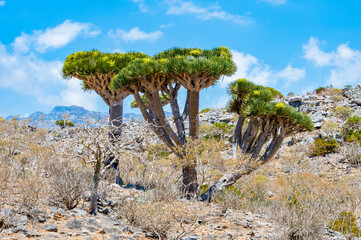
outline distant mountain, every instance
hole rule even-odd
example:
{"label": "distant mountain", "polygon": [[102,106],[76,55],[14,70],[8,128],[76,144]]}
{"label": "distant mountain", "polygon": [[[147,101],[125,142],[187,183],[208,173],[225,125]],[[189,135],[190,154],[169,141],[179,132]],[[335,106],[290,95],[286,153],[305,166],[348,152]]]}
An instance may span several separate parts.
{"label": "distant mountain", "polygon": [[[71,106],[58,106],[54,107],[50,113],[46,114],[39,111],[32,114],[25,118],[21,118],[12,116],[9,116],[5,119],[8,120],[13,118],[17,118],[19,120],[29,120],[29,125],[33,125],[38,127],[51,128],[55,128],[55,121],[58,120],[64,119],[64,117],[77,125],[82,125],[91,122],[99,124],[100,122],[107,124],[108,120],[109,114],[100,112],[86,110],[85,108],[73,105]],[[124,115],[124,121],[128,121],[130,119],[143,119],[142,114],[126,113]]]}

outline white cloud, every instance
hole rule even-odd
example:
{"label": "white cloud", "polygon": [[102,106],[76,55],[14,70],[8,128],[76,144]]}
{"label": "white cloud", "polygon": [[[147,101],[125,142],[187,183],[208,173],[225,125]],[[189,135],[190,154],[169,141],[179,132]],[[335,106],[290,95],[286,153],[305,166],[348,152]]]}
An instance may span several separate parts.
{"label": "white cloud", "polygon": [[342,87],[348,84],[353,84],[361,81],[361,52],[356,49],[352,49],[346,44],[340,44],[336,50],[330,52],[326,52],[320,49],[321,42],[316,38],[311,37],[308,42],[309,43],[303,45],[304,54],[304,58],[310,61],[317,67],[330,67],[330,74],[327,80],[326,84],[331,84],[337,87]]}
{"label": "white cloud", "polygon": [[263,85],[268,85],[273,84],[279,81],[283,81],[287,84],[297,81],[305,77],[305,73],[306,73],[304,69],[295,68],[289,65],[281,71],[277,71],[271,70],[269,65],[261,63],[255,56],[234,50],[232,50],[233,60],[237,66],[237,71],[233,76],[229,77],[224,77],[223,81],[219,82],[222,87],[226,87],[230,83],[237,79],[241,78],[245,78],[255,83]]}
{"label": "white cloud", "polygon": [[235,15],[222,10],[220,7],[216,6],[207,7],[207,8],[195,5],[192,1],[174,0],[167,0],[165,1],[169,6],[167,13],[169,15],[180,15],[187,14],[194,15],[198,18],[205,20],[216,19],[220,19],[226,21],[231,21],[240,24],[245,25],[251,23],[251,20],[247,16]]}
{"label": "white cloud", "polygon": [[286,0],[261,0],[261,1],[270,3],[275,5],[279,5],[284,4],[288,1]]}
{"label": "white cloud", "polygon": [[5,6],[5,1],[0,1],[0,6]]}
{"label": "white cloud", "polygon": [[288,81],[288,83],[297,81],[300,79],[304,78],[306,73],[305,69],[294,68],[289,64],[286,68],[276,74],[276,77],[282,79],[284,79]]}
{"label": "white cloud", "polygon": [[139,5],[138,6],[140,10],[140,11],[144,13],[149,11],[149,9],[145,3],[145,1],[143,0],[131,0],[135,3]]}
{"label": "white cloud", "polygon": [[163,24],[159,26],[161,27],[158,27],[162,29],[171,27],[174,25],[171,23],[169,24]]}
{"label": "white cloud", "polygon": [[29,51],[30,47],[34,47],[37,51],[41,52],[45,52],[47,49],[51,48],[55,49],[60,48],[66,45],[76,38],[80,35],[91,36],[96,36],[101,32],[91,24],[87,23],[74,22],[70,20],[67,20],[53,28],[48,28],[44,31],[40,30],[35,30],[32,35],[30,35],[23,33],[18,37],[14,41],[13,46],[16,51],[23,52],[25,53]]}
{"label": "white cloud", "polygon": [[139,27],[135,27],[131,29],[128,32],[121,29],[116,29],[115,31],[111,31],[107,34],[111,37],[115,39],[121,39],[126,42],[134,42],[139,40],[154,41],[160,38],[163,34],[164,33],[158,30],[153,32],[148,33],[140,30]]}
{"label": "white cloud", "polygon": [[16,53],[9,53],[6,48],[6,46],[0,43],[0,87],[12,89],[20,94],[34,96],[39,103],[50,106],[59,105],[78,105],[92,110],[96,110],[96,102],[98,98],[95,93],[90,94],[84,92],[81,88],[79,80],[73,79],[67,81],[61,78],[61,68],[63,63],[59,61],[45,61],[40,59],[33,54],[23,55]]}

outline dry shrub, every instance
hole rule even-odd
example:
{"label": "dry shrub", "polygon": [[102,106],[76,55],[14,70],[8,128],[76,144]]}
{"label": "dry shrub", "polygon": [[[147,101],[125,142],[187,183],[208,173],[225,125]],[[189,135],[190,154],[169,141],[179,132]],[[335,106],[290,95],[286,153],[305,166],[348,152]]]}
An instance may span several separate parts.
{"label": "dry shrub", "polygon": [[86,190],[88,190],[89,183],[91,182],[90,175],[88,172],[74,164],[73,166],[68,162],[54,162],[50,168],[51,169],[50,186],[50,191],[52,194],[51,199],[60,205],[64,206],[69,209],[72,209],[76,207],[84,194]]}
{"label": "dry shrub", "polygon": [[[119,216],[127,220],[132,225],[138,227],[143,231],[152,234],[155,238],[162,239],[179,239],[191,233],[201,224],[205,223],[206,217],[206,212],[198,203],[192,202],[175,202],[167,203],[161,202],[147,201],[144,199],[135,199],[131,200],[124,200],[122,204],[120,204],[118,212]],[[169,236],[170,230],[177,231],[177,236]]]}
{"label": "dry shrub", "polygon": [[273,182],[274,186],[274,191],[277,197],[273,199],[270,209],[269,207],[270,215],[276,223],[280,226],[283,239],[298,240],[306,240],[321,239],[325,229],[331,219],[335,218],[338,209],[342,207],[341,203],[348,202],[349,193],[346,186],[343,184],[330,183],[319,177],[313,174],[305,173],[296,173],[290,176],[280,176]]}
{"label": "dry shrub", "polygon": [[26,214],[30,217],[34,218],[36,215],[39,209],[39,205],[41,202],[42,193],[44,192],[44,183],[39,175],[33,174],[26,174],[28,175],[24,178],[19,180],[18,184],[19,198],[19,211],[25,211]]}
{"label": "dry shrub", "polygon": [[4,164],[0,164],[0,197],[5,197],[5,193],[8,188],[10,179],[11,170],[9,166],[7,164],[3,163]]}
{"label": "dry shrub", "polygon": [[352,142],[344,145],[341,150],[341,152],[346,162],[353,165],[357,165],[361,164],[361,144],[360,144],[356,142]]}

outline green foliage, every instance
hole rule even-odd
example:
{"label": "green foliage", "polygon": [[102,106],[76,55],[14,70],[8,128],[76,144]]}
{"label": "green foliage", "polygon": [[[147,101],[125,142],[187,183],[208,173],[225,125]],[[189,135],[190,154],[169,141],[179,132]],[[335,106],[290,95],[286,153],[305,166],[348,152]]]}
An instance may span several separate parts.
{"label": "green foliage", "polygon": [[337,219],[330,221],[328,227],[334,231],[337,231],[342,233],[345,235],[351,235],[351,237],[361,237],[361,231],[357,226],[357,221],[355,216],[350,212],[342,211],[339,215]]}
{"label": "green foliage", "polygon": [[148,149],[149,149],[148,154],[148,159],[161,158],[168,158],[169,154],[170,156],[170,152],[169,150],[166,146],[159,144],[154,144],[156,145],[149,146]]}
{"label": "green foliage", "polygon": [[[150,57],[141,59],[136,59],[126,67],[120,71],[118,75],[114,77],[111,83],[111,89],[117,90],[123,87],[129,87],[133,85],[138,85],[144,76],[157,75],[162,77],[169,81],[173,81],[175,75],[184,74],[193,76],[201,74],[209,79],[213,83],[223,75],[228,76],[232,75],[236,70],[236,65],[232,60],[232,56],[230,52],[227,48],[222,47],[209,50],[194,48],[174,48],[157,54],[154,58]],[[208,86],[203,84],[200,88]],[[183,86],[187,88],[188,84]]]}
{"label": "green foliage", "polygon": [[[227,122],[221,122],[219,123],[215,123],[211,125],[205,125],[200,127],[200,135],[201,135],[203,140],[208,140],[213,139],[217,141],[222,140],[220,139],[225,139],[225,135],[230,133],[233,130],[234,126],[234,125],[226,123]],[[233,139],[227,139],[230,141]]]}
{"label": "green foliage", "polygon": [[264,116],[277,116],[289,120],[294,124],[298,126],[303,130],[312,131],[314,127],[312,120],[307,114],[300,113],[290,106],[285,104],[281,102],[277,103],[271,101],[280,94],[278,91],[259,85],[257,85],[245,79],[238,79],[229,85],[228,90],[228,94],[232,95],[232,99],[228,102],[226,106],[228,111],[236,113],[245,117],[255,116],[259,117]]}
{"label": "green foliage", "polygon": [[213,110],[212,108],[206,108],[202,110],[198,113],[203,113]]}
{"label": "green foliage", "polygon": [[315,90],[316,94],[320,94],[326,90],[326,88],[324,87],[320,87]]}
{"label": "green foliage", "polygon": [[221,130],[226,133],[230,133],[234,126],[234,125],[226,123],[227,122],[216,122],[218,123],[214,123],[213,126]]}
{"label": "green foliage", "polygon": [[[159,94],[159,97],[161,101],[163,106],[167,105],[170,101],[169,97],[166,95],[164,96],[163,94]],[[148,104],[148,99],[144,96],[146,95],[141,95],[141,98],[143,102],[144,102],[147,107]],[[135,100],[131,102],[131,108],[137,108],[139,107],[136,101]]]}
{"label": "green foliage", "polygon": [[351,116],[352,112],[350,108],[346,107],[336,107],[335,110],[336,115],[342,119],[342,120],[346,120],[347,119]]}
{"label": "green foliage", "polygon": [[58,120],[55,122],[55,126],[56,125],[62,128],[62,129],[66,127],[74,127],[75,125],[72,121],[68,120]]}
{"label": "green foliage", "polygon": [[353,142],[355,141],[361,143],[361,117],[354,115],[352,116],[351,116],[343,126],[341,131],[341,135],[344,140],[348,142]]}
{"label": "green foliage", "polygon": [[339,148],[339,145],[335,139],[329,139],[325,140],[324,138],[317,138],[313,144],[310,149],[311,150],[310,155],[311,157],[318,156],[324,156],[327,154],[337,152]]}
{"label": "green foliage", "polygon": [[64,78],[68,78],[75,77],[82,79],[97,74],[114,74],[118,73],[121,69],[127,65],[136,58],[144,58],[149,57],[142,53],[133,52],[125,53],[103,53],[97,50],[92,50],[90,51],[82,51],[74,53],[68,56],[65,61],[62,71]]}

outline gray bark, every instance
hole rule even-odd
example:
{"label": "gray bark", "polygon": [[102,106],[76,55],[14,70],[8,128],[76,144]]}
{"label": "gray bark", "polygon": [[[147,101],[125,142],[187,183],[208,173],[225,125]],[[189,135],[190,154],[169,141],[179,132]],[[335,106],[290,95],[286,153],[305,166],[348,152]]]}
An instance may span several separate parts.
{"label": "gray bark", "polygon": [[236,159],[237,157],[237,153],[238,145],[240,145],[240,143],[242,136],[242,130],[245,119],[244,117],[240,116],[239,117],[236,126],[233,141],[233,158]]}
{"label": "gray bark", "polygon": [[91,191],[90,206],[89,205],[90,212],[88,212],[92,215],[96,215],[97,209],[98,190],[98,188],[100,180],[101,162],[100,160],[97,160],[95,167],[93,178],[92,189]]}
{"label": "gray bark", "polygon": [[123,117],[123,100],[120,101],[115,103],[112,103],[109,107],[109,124],[112,128],[112,133],[113,137],[117,137],[121,136],[122,132],[121,125],[122,125]]}

